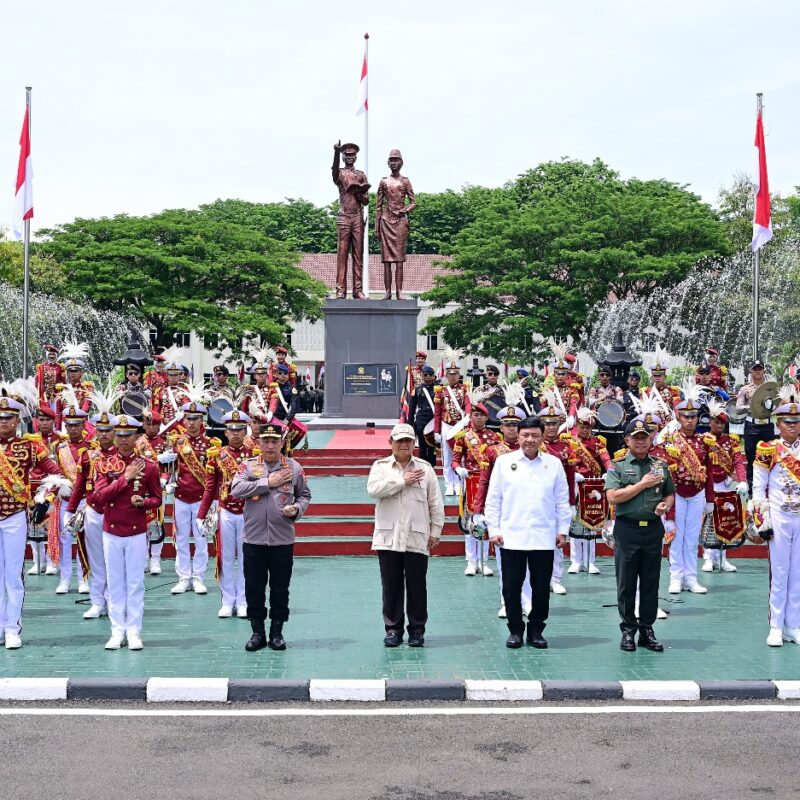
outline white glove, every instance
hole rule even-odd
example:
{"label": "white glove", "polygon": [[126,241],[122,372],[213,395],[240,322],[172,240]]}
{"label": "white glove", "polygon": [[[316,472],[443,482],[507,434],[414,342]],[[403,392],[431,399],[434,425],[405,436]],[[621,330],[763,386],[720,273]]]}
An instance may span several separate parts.
{"label": "white glove", "polygon": [[174,494],[176,486],[175,481],[171,481],[165,485],[165,493],[169,495],[170,495]]}
{"label": "white glove", "polygon": [[274,412],[268,411],[265,417],[267,423],[271,422],[273,418],[273,413]]}
{"label": "white glove", "polygon": [[705,507],[705,514],[711,514],[713,513],[714,505],[712,502],[706,502]]}
{"label": "white glove", "polygon": [[477,526],[487,527],[486,517],[482,514],[476,513],[471,516],[472,518],[473,524]]}
{"label": "white glove", "polygon": [[437,432],[438,433],[434,433],[434,437],[436,444],[441,444],[442,440],[441,434]]}
{"label": "white glove", "polygon": [[676,528],[674,520],[664,519],[663,523],[664,525],[665,533],[671,533],[675,532],[675,528]]}
{"label": "white glove", "polygon": [[205,538],[205,536],[202,528],[204,520],[196,518],[194,524],[194,528],[196,537]]}
{"label": "white glove", "polygon": [[571,505],[570,508],[571,516],[571,520],[574,521],[576,517],[577,513],[577,508],[575,505]]}
{"label": "white glove", "polygon": [[167,479],[163,477],[161,478],[160,479],[160,483],[163,490],[166,487],[167,483]]}
{"label": "white glove", "polygon": [[741,481],[736,485],[736,490],[742,497],[747,498],[749,495],[749,487],[747,481]]}
{"label": "white glove", "polygon": [[70,523],[74,516],[74,514],[70,512],[65,512],[64,516],[63,517],[63,524],[64,528],[68,527]]}
{"label": "white glove", "polygon": [[167,451],[158,455],[157,458],[158,463],[163,464],[169,464],[174,462],[177,458],[177,454],[171,451]]}
{"label": "white glove", "polygon": [[585,477],[580,473],[576,473],[575,477],[576,483],[580,483],[584,481]]}
{"label": "white glove", "polygon": [[72,492],[72,484],[70,484],[63,486],[59,489],[58,495],[63,499],[67,499],[71,496]]}
{"label": "white glove", "polygon": [[468,470],[464,467],[457,467],[455,470],[456,474],[461,478],[465,480],[468,476]]}

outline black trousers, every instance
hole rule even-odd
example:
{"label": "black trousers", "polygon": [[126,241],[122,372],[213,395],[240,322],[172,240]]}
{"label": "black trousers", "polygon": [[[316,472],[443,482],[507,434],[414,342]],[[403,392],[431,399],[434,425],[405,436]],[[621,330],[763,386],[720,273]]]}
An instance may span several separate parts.
{"label": "black trousers", "polygon": [[[624,517],[617,517],[614,528],[615,548],[615,567],[617,586],[618,608],[621,620],[620,627],[622,631],[634,632],[641,627],[651,627],[656,621],[664,528],[661,519],[650,521],[645,527],[640,527],[638,522]],[[638,584],[639,590],[639,616],[637,621],[635,613],[635,598]]]}
{"label": "black trousers", "polygon": [[435,468],[436,464],[436,452],[435,447],[430,446],[425,439],[423,432],[425,426],[421,427],[417,426],[415,430],[416,430],[418,445],[419,457],[431,464],[431,466]]}
{"label": "black trousers", "polygon": [[243,543],[243,568],[245,584],[245,595],[248,608],[248,616],[254,631],[264,631],[264,621],[268,615],[264,596],[269,585],[269,616],[274,623],[285,623],[289,616],[289,589],[293,565],[293,544],[283,545],[258,545]]}
{"label": "black trousers", "polygon": [[521,592],[527,570],[530,569],[530,579],[532,590],[532,609],[528,617],[528,635],[539,634],[544,630],[549,613],[550,591],[554,554],[554,550],[512,550],[500,547],[502,574],[502,592],[506,609],[508,627],[511,634],[523,635],[525,628],[522,615]]}
{"label": "black trousers", "polygon": [[745,422],[744,429],[744,445],[747,463],[747,480],[752,491],[753,463],[755,458],[757,445],[760,442],[770,441],[775,438],[774,428],[773,424],[759,425],[749,422]]}
{"label": "black trousers", "polygon": [[427,582],[428,556],[418,553],[377,550],[382,585],[383,615],[386,632],[395,631],[402,634],[405,627],[405,619],[407,612],[409,634],[424,634],[428,617],[427,608]]}

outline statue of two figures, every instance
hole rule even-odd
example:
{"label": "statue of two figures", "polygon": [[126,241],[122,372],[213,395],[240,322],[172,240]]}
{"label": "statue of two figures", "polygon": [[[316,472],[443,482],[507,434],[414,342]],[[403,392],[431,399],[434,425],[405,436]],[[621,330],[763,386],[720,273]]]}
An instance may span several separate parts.
{"label": "statue of two figures", "polygon": [[[364,225],[364,208],[368,205],[370,185],[364,172],[356,169],[355,164],[359,148],[356,144],[338,142],[334,147],[332,178],[339,191],[340,207],[337,219],[337,248],[336,299],[343,299],[347,296],[348,258],[352,266],[353,299],[367,299],[363,283]],[[403,164],[402,156],[399,150],[391,149],[388,160],[390,174],[380,181],[376,200],[375,233],[380,242],[385,294],[382,299],[391,299],[393,270],[395,278],[395,298],[401,299],[404,266],[409,229],[408,214],[416,208],[415,196],[410,180],[400,174]]]}

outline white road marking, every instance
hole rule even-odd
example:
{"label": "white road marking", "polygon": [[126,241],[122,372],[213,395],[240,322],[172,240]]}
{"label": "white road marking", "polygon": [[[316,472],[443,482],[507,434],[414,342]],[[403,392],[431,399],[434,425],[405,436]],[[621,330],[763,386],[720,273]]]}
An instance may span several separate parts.
{"label": "white road marking", "polygon": [[678,714],[763,713],[800,713],[800,704],[781,704],[756,705],[662,706],[638,706],[620,705],[551,707],[547,706],[509,707],[361,708],[324,708],[202,709],[182,708],[136,709],[114,708],[95,709],[90,707],[74,708],[0,708],[0,716],[126,717],[221,717],[225,718],[296,717],[373,717],[448,716],[518,716]]}

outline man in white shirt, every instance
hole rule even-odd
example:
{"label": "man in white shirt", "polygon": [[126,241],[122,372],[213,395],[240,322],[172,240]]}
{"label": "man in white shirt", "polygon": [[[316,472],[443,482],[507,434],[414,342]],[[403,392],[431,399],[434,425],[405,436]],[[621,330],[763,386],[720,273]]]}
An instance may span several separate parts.
{"label": "man in white shirt", "polygon": [[530,417],[519,425],[519,450],[503,454],[497,458],[490,480],[484,513],[487,521],[490,540],[499,548],[502,567],[503,595],[506,607],[509,633],[506,646],[515,649],[522,646],[525,627],[522,616],[521,589],[528,569],[530,570],[532,590],[532,608],[528,616],[527,643],[544,650],[548,645],[542,634],[549,614],[549,598],[555,548],[565,545],[572,518],[567,480],[560,461],[547,453],[540,453],[543,431],[541,419]]}

